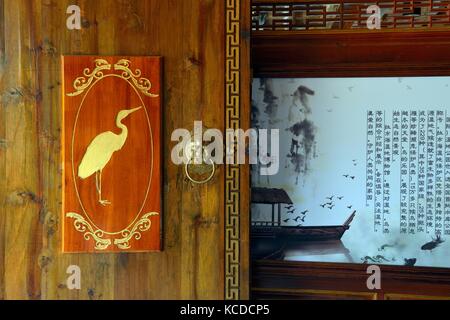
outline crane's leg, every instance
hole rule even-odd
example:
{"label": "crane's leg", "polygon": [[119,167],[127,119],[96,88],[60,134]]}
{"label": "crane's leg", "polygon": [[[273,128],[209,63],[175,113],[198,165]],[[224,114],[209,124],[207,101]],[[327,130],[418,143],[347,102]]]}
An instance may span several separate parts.
{"label": "crane's leg", "polygon": [[99,181],[99,171],[96,171],[95,176],[95,180],[96,188],[98,196],[98,202],[101,203],[101,187]]}
{"label": "crane's leg", "polygon": [[105,206],[111,203],[107,200],[103,200],[102,197],[101,192],[102,188],[101,183],[101,175],[102,171],[101,170],[96,172],[96,188],[98,193],[98,197],[99,197],[98,201],[101,205]]}
{"label": "crane's leg", "polygon": [[101,198],[100,194],[99,183],[99,173],[97,170],[95,173],[95,184],[98,196],[98,200],[99,202]]}
{"label": "crane's leg", "polygon": [[107,200],[103,200],[101,195],[102,185],[102,170],[100,170],[99,175],[99,188],[100,192],[99,197],[100,201],[99,199],[100,204],[102,204],[104,206],[111,204],[111,202]]}

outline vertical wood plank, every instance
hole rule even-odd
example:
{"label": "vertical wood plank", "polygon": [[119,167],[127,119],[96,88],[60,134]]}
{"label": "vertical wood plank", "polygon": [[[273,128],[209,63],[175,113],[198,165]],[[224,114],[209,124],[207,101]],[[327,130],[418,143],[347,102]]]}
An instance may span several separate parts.
{"label": "vertical wood plank", "polygon": [[[67,30],[66,25],[66,8],[72,3],[68,1],[61,1],[41,0],[42,18],[40,28],[42,32],[42,36],[39,65],[43,90],[41,120],[41,143],[43,152],[42,169],[45,189],[44,196],[48,203],[44,223],[42,261],[47,261],[42,269],[42,286],[45,299],[114,299],[114,281],[115,259],[114,255],[66,254],[61,254],[61,225],[60,221],[61,199],[61,161],[60,157],[61,107],[61,73],[60,56],[64,54],[114,54],[113,41],[102,42],[98,35],[97,24],[106,24],[105,28],[112,28],[115,22],[106,15],[97,16],[97,12],[103,12],[107,11],[114,17],[118,11],[111,7],[111,1],[90,1],[86,0],[77,2],[82,12],[82,30]],[[81,290],[70,290],[66,287],[67,269],[69,265],[76,265],[80,267],[81,273]]]}
{"label": "vertical wood plank", "polygon": [[[242,129],[246,130],[250,128],[251,92],[251,87],[252,79],[250,57],[251,47],[250,49],[251,31],[251,2],[246,0],[240,0],[241,5],[240,18],[240,60],[241,64],[240,71],[240,90],[241,94],[240,117]],[[240,213],[240,281],[240,299],[250,299],[249,289],[250,283],[250,237],[249,233],[250,229],[250,197],[251,193],[250,178],[250,167],[248,160],[246,164],[241,166],[241,175],[240,188],[241,192]]]}
{"label": "vertical wood plank", "polygon": [[138,55],[142,54],[163,56],[163,135],[164,139],[162,151],[164,155],[163,168],[164,197],[163,202],[163,252],[156,254],[120,254],[116,262],[115,291],[115,297],[119,299],[178,299],[180,295],[180,280],[182,268],[180,258],[180,230],[181,202],[174,199],[182,197],[182,192],[177,183],[181,171],[170,162],[170,135],[179,120],[183,106],[181,79],[181,61],[183,43],[180,39],[183,31],[183,17],[179,1],[129,1],[122,8],[121,24],[123,27],[117,35],[120,39],[118,48],[119,52],[127,52]]}
{"label": "vertical wood plank", "polygon": [[[72,261],[68,255],[60,255],[60,216],[62,183],[61,174],[62,166],[60,157],[61,107],[61,97],[60,56],[65,47],[65,9],[68,5],[67,1],[57,2],[45,0],[40,2],[41,18],[39,28],[41,36],[37,49],[39,60],[39,79],[42,90],[42,99],[40,117],[39,121],[41,126],[40,141],[42,155],[41,162],[43,185],[43,196],[46,201],[46,208],[43,219],[42,248],[40,258],[41,262],[42,294],[42,299],[51,299],[80,298],[78,290],[71,291],[67,290],[65,280],[68,276],[65,271],[69,265],[78,264],[78,261]],[[84,282],[82,276],[82,287]]]}
{"label": "vertical wood plank", "polygon": [[36,77],[36,62],[34,53],[35,41],[35,7],[31,1],[4,1],[4,24],[7,28],[4,41],[6,65],[3,81],[2,103],[5,125],[5,138],[8,143],[8,147],[4,153],[6,174],[4,178],[6,185],[3,216],[4,248],[4,299],[37,299],[41,297],[38,261],[41,243],[41,237],[40,216],[43,203],[40,187],[40,179],[37,112],[40,98],[39,87]]}
{"label": "vertical wood plank", "polygon": [[[1,95],[0,106],[0,177],[6,177],[6,155],[5,155],[7,146],[6,135],[6,125],[5,120],[6,116],[5,107],[3,100],[3,92],[6,90],[4,78],[5,72],[5,28],[4,9],[5,5],[4,0],[0,0],[0,5],[0,91]],[[0,179],[0,300],[4,300],[5,284],[5,265],[4,261],[5,247],[5,222],[6,212],[5,208],[6,204],[6,179]]]}
{"label": "vertical wood plank", "polygon": [[[223,41],[218,41],[216,34],[223,34],[223,1],[205,1],[201,2],[193,0],[184,2],[184,12],[191,10],[191,14],[187,15],[184,24],[190,30],[184,36],[186,46],[184,60],[186,64],[186,69],[183,75],[184,100],[183,113],[183,127],[193,130],[195,120],[202,121],[205,128],[216,128],[223,129]],[[184,184],[185,192],[182,203],[183,207],[182,224],[182,265],[188,267],[188,272],[183,274],[181,287],[183,294],[182,298],[207,299],[218,299],[223,298],[223,284],[221,280],[222,260],[223,253],[221,243],[221,231],[220,224],[223,201],[223,195],[221,183],[222,172],[220,168],[211,182],[205,185]],[[202,276],[208,273],[208,277]]]}

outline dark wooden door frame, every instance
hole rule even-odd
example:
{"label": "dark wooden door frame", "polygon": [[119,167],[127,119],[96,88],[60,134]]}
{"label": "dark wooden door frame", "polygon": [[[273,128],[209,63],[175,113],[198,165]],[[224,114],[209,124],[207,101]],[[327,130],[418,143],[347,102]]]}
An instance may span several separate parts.
{"label": "dark wooden door frame", "polygon": [[[252,66],[255,77],[383,77],[416,76],[450,76],[450,30],[446,29],[429,30],[355,31],[348,30],[295,32],[291,31],[255,31],[252,35]],[[320,297],[384,299],[407,299],[412,292],[415,298],[450,297],[450,269],[395,266],[380,266],[382,271],[382,289],[367,295],[367,265],[357,264],[317,263],[261,260],[252,262],[252,298],[309,298]]]}
{"label": "dark wooden door frame", "polygon": [[381,274],[381,290],[368,291],[366,283],[369,276],[367,270],[368,264],[315,263],[278,261],[254,261],[252,265],[252,298],[299,298],[307,294],[312,297],[317,296],[317,294],[326,292],[331,296],[339,296],[344,293],[356,295],[358,293],[364,297],[369,293],[368,299],[400,298],[414,295],[416,298],[435,297],[450,297],[450,269],[440,268],[391,266],[386,265],[380,266]]}

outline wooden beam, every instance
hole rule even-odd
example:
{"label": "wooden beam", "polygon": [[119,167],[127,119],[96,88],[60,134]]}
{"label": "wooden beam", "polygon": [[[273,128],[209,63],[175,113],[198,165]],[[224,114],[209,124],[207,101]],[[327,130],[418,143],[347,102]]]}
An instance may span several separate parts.
{"label": "wooden beam", "polygon": [[399,30],[385,31],[360,31],[356,32],[351,30],[331,31],[332,30],[308,32],[280,31],[254,31],[252,41],[252,56],[254,75],[258,77],[364,77],[387,76],[434,76],[450,74],[450,31],[446,29],[440,30],[404,31]]}

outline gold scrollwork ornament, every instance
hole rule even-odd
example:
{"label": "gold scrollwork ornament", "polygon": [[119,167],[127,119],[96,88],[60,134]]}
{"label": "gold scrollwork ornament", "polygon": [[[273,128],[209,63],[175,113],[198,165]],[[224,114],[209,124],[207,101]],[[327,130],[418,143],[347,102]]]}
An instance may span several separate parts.
{"label": "gold scrollwork ornament", "polygon": [[107,61],[103,59],[95,59],[95,68],[91,73],[89,68],[85,68],[83,72],[84,76],[81,76],[75,79],[73,86],[76,91],[72,93],[66,94],[73,97],[81,94],[91,85],[94,80],[102,79],[104,76],[103,70],[111,70],[111,64]]}
{"label": "gold scrollwork ornament", "polygon": [[159,95],[150,93],[152,86],[150,80],[141,77],[141,71],[138,69],[135,70],[135,74],[130,68],[130,61],[125,59],[121,59],[114,65],[114,69],[122,71],[122,78],[126,79],[130,79],[133,83],[141,92],[150,97],[158,97]]}
{"label": "gold scrollwork ornament", "polygon": [[[103,238],[105,236],[105,232],[99,229],[95,229],[82,215],[72,212],[66,214],[66,217],[74,219],[74,226],[77,231],[83,234],[84,240],[89,240],[92,238],[95,242],[95,250],[106,250],[112,243],[111,239]],[[121,238],[114,239],[113,243],[120,249],[125,250],[131,248],[129,243],[131,239],[139,240],[142,236],[141,232],[144,232],[150,229],[152,223],[149,217],[159,215],[159,213],[151,212],[144,215],[136,222],[131,230],[127,229],[120,231]]]}
{"label": "gold scrollwork ornament", "polygon": [[150,229],[151,225],[151,220],[149,219],[151,216],[160,215],[156,212],[152,212],[144,215],[138,220],[134,226],[131,231],[127,229],[121,232],[122,238],[114,240],[114,244],[121,249],[128,249],[131,247],[129,242],[133,237],[135,240],[139,240],[142,237],[141,232],[144,232]]}
{"label": "gold scrollwork ornament", "polygon": [[[85,68],[83,72],[83,76],[78,77],[74,80],[73,87],[75,91],[71,93],[67,93],[67,96],[75,97],[81,94],[93,84],[94,80],[97,81],[109,75],[114,75],[114,73],[106,74],[103,71],[111,70],[112,66],[106,59],[95,59],[95,67],[91,73],[90,68]],[[154,98],[159,97],[159,95],[151,93],[150,91],[152,87],[151,81],[147,78],[141,77],[142,73],[140,69],[131,70],[131,61],[125,59],[121,59],[114,64],[114,70],[123,72],[118,76],[125,80],[130,81],[139,90],[145,95]]]}
{"label": "gold scrollwork ornament", "polygon": [[74,226],[77,231],[83,234],[84,239],[88,241],[91,237],[95,242],[95,249],[100,250],[106,250],[111,244],[111,239],[103,239],[104,233],[103,231],[99,229],[95,230],[88,221],[84,219],[82,215],[75,213],[71,212],[66,214],[66,217],[75,219],[74,222]]}

